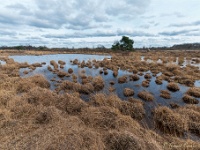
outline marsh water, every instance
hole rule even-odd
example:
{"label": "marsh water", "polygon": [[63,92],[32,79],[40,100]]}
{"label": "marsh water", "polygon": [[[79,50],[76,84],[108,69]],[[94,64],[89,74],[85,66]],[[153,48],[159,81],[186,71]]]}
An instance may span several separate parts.
{"label": "marsh water", "polygon": [[[125,75],[129,75],[134,74],[127,71],[121,70],[119,70],[117,78],[113,77],[113,73],[112,70],[108,70],[108,75],[100,74],[99,75],[99,71],[103,68],[97,68],[99,69],[86,67],[84,68],[80,68],[76,65],[73,65],[70,61],[75,60],[73,59],[78,59],[80,63],[83,59],[85,62],[89,60],[102,60],[105,58],[109,58],[112,56],[104,55],[94,55],[72,54],[58,54],[56,55],[52,55],[30,56],[10,56],[10,58],[12,58],[17,62],[22,62],[20,63],[26,62],[30,64],[36,63],[40,63],[45,62],[46,64],[41,67],[38,67],[33,71],[26,74],[23,73],[24,70],[30,70],[31,69],[25,68],[20,69],[20,76],[25,78],[31,76],[38,74],[42,74],[43,75],[48,79],[51,84],[51,88],[53,91],[56,87],[55,84],[58,83],[57,81],[62,80],[72,80],[72,77],[65,77],[61,79],[55,74],[54,74],[47,69],[47,66],[50,65],[50,61],[53,60],[57,62],[61,60],[66,62],[63,69],[59,69],[67,72],[69,68],[73,68],[73,73],[78,76],[78,82],[81,82],[81,79],[79,75],[82,70],[85,70],[85,75],[94,77],[98,75],[102,76],[105,82],[105,86],[103,90],[99,92],[102,92],[108,94],[110,94],[109,87],[111,87],[110,82],[110,81],[114,81],[115,83],[113,86],[115,89],[114,93],[119,96],[122,100],[127,100],[127,97],[124,96],[123,91],[124,88],[129,88],[133,89],[135,93],[133,97],[139,99],[137,95],[140,91],[145,91],[143,90],[150,92],[155,98],[156,99],[152,102],[148,102],[144,101],[145,103],[145,107],[147,110],[152,108],[158,105],[162,105],[169,106],[171,102],[181,105],[185,105],[182,100],[184,93],[190,88],[186,86],[179,84],[180,90],[176,92],[170,92],[171,96],[171,99],[165,99],[161,97],[160,96],[160,91],[163,90],[167,90],[167,86],[168,82],[163,80],[163,84],[159,85],[155,84],[156,76],[152,77],[150,82],[149,87],[144,87],[141,85],[144,80],[144,75],[140,76],[140,79],[137,81],[129,81],[125,83],[121,84],[118,83],[118,77]],[[90,100],[88,95],[86,95],[82,94],[81,97],[86,101]],[[195,85],[196,87],[200,87],[200,80],[196,80]],[[148,72],[143,72],[143,74],[148,73],[152,74],[149,70]],[[56,81],[51,81],[53,77]],[[157,76],[161,74],[163,73],[158,73]],[[142,61],[144,61],[143,57],[142,56]],[[187,63],[188,62],[183,63],[186,65]],[[196,98],[199,100],[200,102],[200,98]]]}

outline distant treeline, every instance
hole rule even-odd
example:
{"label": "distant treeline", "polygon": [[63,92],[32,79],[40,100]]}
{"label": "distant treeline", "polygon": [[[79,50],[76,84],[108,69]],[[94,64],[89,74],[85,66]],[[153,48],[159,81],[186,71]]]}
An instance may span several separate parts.
{"label": "distant treeline", "polygon": [[[112,50],[109,48],[105,48],[104,46],[100,46],[96,48],[77,48],[79,49],[71,48],[49,48],[45,46],[39,46],[39,47],[28,45],[29,46],[25,46],[19,45],[21,46],[2,46],[1,45],[0,50],[48,50],[46,51],[51,50],[58,50],[60,51],[65,50],[69,51],[67,50],[97,50],[95,51],[104,50]],[[180,44],[174,45],[170,47],[148,47],[138,48],[134,48],[134,50],[200,50],[200,43],[187,43],[183,44]]]}

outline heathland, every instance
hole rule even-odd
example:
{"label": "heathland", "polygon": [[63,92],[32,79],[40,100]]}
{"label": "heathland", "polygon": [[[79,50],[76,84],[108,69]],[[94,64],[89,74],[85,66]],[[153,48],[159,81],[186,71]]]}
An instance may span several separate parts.
{"label": "heathland", "polygon": [[[200,149],[200,51],[181,51],[177,50],[121,52],[105,51],[88,51],[84,50],[68,51],[56,51],[0,50],[0,149],[31,149],[64,150],[68,149],[95,150],[107,149],[116,150],[160,150],[164,149],[183,150]],[[85,54],[93,54],[89,56]]]}

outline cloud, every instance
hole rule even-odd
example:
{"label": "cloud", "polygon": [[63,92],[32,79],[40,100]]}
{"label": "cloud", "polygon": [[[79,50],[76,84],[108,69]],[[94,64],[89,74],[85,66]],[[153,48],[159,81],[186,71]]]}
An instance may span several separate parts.
{"label": "cloud", "polygon": [[64,39],[75,38],[79,38],[96,37],[107,37],[122,36],[127,35],[125,36],[138,37],[151,37],[156,36],[156,35],[141,31],[136,31],[129,29],[116,29],[118,30],[113,31],[115,30],[97,30],[96,32],[90,33],[75,32],[70,34],[47,34],[43,35],[43,37],[48,38],[53,38]]}
{"label": "cloud", "polygon": [[163,13],[159,16],[162,17],[170,17],[174,16],[178,18],[182,18],[186,16],[179,12],[174,12],[172,13]]}
{"label": "cloud", "polygon": [[186,30],[172,31],[168,31],[160,32],[159,35],[166,36],[175,36],[182,35],[186,36],[192,33],[193,32],[199,31],[199,29],[184,29]]}
{"label": "cloud", "polygon": [[182,27],[195,26],[199,26],[200,24],[200,20],[192,22],[188,23],[190,22],[180,23],[174,24],[170,24],[169,27]]}
{"label": "cloud", "polygon": [[[8,17],[0,18],[0,23],[4,23],[7,21],[8,24],[16,25],[16,23],[22,25],[33,26],[39,28],[48,28],[52,29],[66,27],[70,29],[77,30],[86,30],[91,28],[98,27],[98,23],[105,23],[110,22],[116,18],[120,19],[120,17],[124,18],[129,15],[129,17],[134,17],[144,12],[146,8],[150,3],[150,0],[146,0],[142,1],[138,0],[122,0],[118,1],[96,0],[67,0],[69,1],[63,0],[33,0],[32,3],[30,1],[30,5],[24,5],[27,3],[20,2],[14,3],[9,4],[4,7],[5,11],[3,14],[11,13],[15,14],[16,18]],[[22,19],[24,21],[19,21]]]}

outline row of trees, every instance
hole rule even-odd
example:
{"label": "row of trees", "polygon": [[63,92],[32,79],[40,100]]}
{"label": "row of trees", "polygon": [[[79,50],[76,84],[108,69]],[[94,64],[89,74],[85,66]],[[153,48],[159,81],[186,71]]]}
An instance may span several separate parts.
{"label": "row of trees", "polygon": [[[124,51],[128,50],[129,51],[133,50],[133,46],[134,42],[133,40],[126,36],[122,36],[121,40],[119,41],[114,42],[114,43],[111,48],[113,50],[120,50]],[[9,49],[24,50],[50,50],[52,49],[45,46],[41,46],[37,47],[29,45],[25,46],[21,45],[19,46],[13,46],[9,47],[5,46],[0,47],[0,49]],[[98,47],[96,49],[102,50],[107,49],[102,45],[98,45]],[[63,50],[63,49],[67,50],[69,48],[53,48],[59,50]]]}

